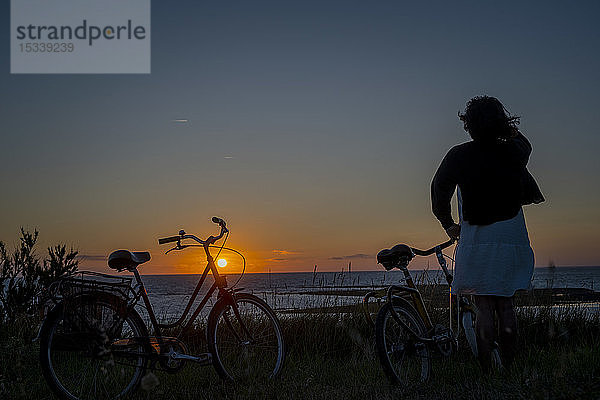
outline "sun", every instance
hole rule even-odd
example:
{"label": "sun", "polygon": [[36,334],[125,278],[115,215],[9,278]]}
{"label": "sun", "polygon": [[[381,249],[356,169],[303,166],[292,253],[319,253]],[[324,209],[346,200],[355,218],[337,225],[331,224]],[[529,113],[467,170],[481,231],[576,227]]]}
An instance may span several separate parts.
{"label": "sun", "polygon": [[226,267],[227,265],[227,261],[224,259],[220,259],[217,261],[217,265],[222,268]]}

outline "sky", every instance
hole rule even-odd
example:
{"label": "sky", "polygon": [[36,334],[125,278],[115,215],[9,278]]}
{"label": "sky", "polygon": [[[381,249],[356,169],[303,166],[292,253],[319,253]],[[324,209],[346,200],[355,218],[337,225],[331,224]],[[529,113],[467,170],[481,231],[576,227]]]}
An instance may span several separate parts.
{"label": "sky", "polygon": [[[377,250],[402,243],[426,249],[448,238],[431,212],[429,193],[431,179],[442,157],[451,146],[469,140],[456,115],[471,97],[483,94],[498,97],[512,113],[521,116],[521,129],[534,146],[529,166],[547,200],[544,204],[524,208],[537,265],[600,265],[597,241],[600,236],[599,138],[600,114],[600,29],[597,23],[600,7],[598,1],[550,1],[512,2],[462,1],[445,2],[361,1],[184,1],[172,2],[153,0],[151,27],[151,74],[10,75],[9,1],[0,4],[0,119],[2,138],[0,149],[0,239],[10,246],[17,242],[19,227],[40,230],[40,249],[60,241],[80,250],[83,268],[107,271],[106,256],[114,249],[149,250],[154,258],[140,269],[146,273],[200,273],[204,266],[202,253],[193,250],[165,255],[156,238],[175,234],[182,228],[203,238],[218,231],[210,219],[214,214],[227,220],[231,233],[228,245],[245,253],[250,273],[325,270],[338,271],[352,262],[352,270],[375,270]],[[230,256],[229,272],[239,271],[241,261]],[[422,267],[428,260],[415,260],[414,267]]]}

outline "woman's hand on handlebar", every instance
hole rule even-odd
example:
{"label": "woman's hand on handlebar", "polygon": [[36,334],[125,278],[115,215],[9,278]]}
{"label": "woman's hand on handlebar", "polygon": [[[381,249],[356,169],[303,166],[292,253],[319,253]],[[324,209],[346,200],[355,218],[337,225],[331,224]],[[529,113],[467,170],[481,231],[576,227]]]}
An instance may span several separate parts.
{"label": "woman's hand on handlebar", "polygon": [[460,235],[460,229],[461,231],[460,225],[454,223],[446,229],[446,232],[450,238],[457,241]]}

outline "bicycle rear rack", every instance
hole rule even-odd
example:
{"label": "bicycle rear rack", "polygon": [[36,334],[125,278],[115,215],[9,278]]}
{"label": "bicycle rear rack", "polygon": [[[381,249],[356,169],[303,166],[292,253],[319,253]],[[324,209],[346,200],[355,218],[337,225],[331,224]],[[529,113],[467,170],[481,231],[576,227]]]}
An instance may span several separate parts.
{"label": "bicycle rear rack", "polygon": [[134,277],[127,277],[110,275],[91,271],[79,271],[76,273],[62,278],[52,284],[49,289],[50,298],[55,302],[65,299],[88,293],[107,293],[118,297],[126,301],[130,300],[135,294],[131,284]]}

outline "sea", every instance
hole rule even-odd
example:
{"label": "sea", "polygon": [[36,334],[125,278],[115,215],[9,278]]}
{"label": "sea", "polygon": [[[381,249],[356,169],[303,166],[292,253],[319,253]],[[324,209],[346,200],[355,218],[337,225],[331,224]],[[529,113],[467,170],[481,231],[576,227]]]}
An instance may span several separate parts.
{"label": "sea", "polygon": [[[317,307],[347,305],[360,302],[363,294],[370,290],[404,282],[403,274],[400,270],[382,271],[303,272],[289,273],[247,273],[242,276],[234,274],[226,275],[228,285],[241,288],[262,298],[275,310],[285,311]],[[141,275],[156,314],[164,320],[171,320],[179,316],[188,302],[200,277],[199,274],[178,275]],[[532,281],[532,288],[585,288],[600,292],[600,266],[584,266],[580,267],[553,267],[535,268]],[[432,284],[445,282],[440,270],[411,270],[414,281],[418,283]],[[212,283],[212,277],[209,275],[202,287],[195,304],[199,302]],[[205,308],[207,312],[216,299],[214,294]]]}

